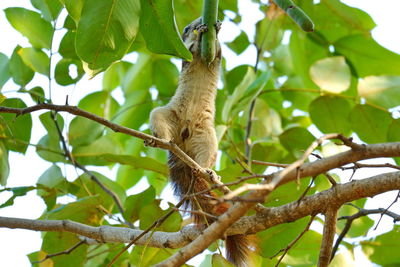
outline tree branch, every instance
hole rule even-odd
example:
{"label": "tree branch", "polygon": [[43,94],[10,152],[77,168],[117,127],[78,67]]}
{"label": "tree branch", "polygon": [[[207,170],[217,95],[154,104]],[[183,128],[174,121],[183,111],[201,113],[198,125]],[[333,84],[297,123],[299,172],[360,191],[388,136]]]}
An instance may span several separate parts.
{"label": "tree branch", "polygon": [[[249,234],[253,234],[280,224],[292,222],[307,216],[315,214],[322,213],[326,210],[326,203],[332,203],[339,206],[357,199],[374,196],[388,191],[400,189],[400,172],[395,172],[377,175],[373,177],[355,181],[344,184],[338,184],[334,189],[330,189],[314,195],[304,197],[300,203],[297,201],[278,207],[269,207],[254,215],[244,217],[230,227],[226,227],[225,235]],[[0,228],[17,228],[38,231],[65,231],[77,234],[100,242],[113,243],[128,243],[135,239],[145,231],[141,230],[109,226],[106,225],[95,227],[67,220],[35,220],[4,217],[0,217]],[[168,248],[179,248],[189,243],[201,234],[201,229],[194,225],[184,226],[179,232],[163,232],[157,231],[145,234],[134,243],[140,245],[147,245],[151,247]],[[208,232],[216,223],[207,228],[204,232]],[[221,215],[219,222],[223,219]]]}
{"label": "tree branch", "polygon": [[318,267],[327,267],[329,264],[331,258],[332,248],[334,237],[336,233],[336,225],[337,219],[338,207],[332,206],[326,210],[325,215],[325,221],[323,231],[323,237],[322,239],[320,253],[319,258]]}
{"label": "tree branch", "polygon": [[[57,105],[45,103],[40,104],[25,108],[16,108],[0,106],[0,113],[12,113],[19,116],[41,110],[52,110],[60,112],[67,112],[74,115],[86,118],[90,120],[95,121],[107,127],[116,132],[139,138],[143,140],[148,144],[154,144],[153,146],[171,151],[180,159],[191,168],[196,171],[204,178],[212,183],[223,184],[217,180],[204,168],[203,168],[196,162],[186,154],[175,144],[166,140],[162,139],[119,125],[94,114],[81,109],[75,106],[63,105]],[[220,187],[224,190],[227,188]]]}

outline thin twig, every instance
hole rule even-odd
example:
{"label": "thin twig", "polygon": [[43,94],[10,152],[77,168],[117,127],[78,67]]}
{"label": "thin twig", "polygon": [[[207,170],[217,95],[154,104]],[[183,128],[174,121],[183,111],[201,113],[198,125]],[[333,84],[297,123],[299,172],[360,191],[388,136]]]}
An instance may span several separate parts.
{"label": "thin twig", "polygon": [[337,219],[340,220],[346,220],[346,223],[342,231],[338,237],[332,250],[331,258],[330,261],[332,261],[338,249],[340,244],[350,229],[353,222],[355,220],[361,217],[366,216],[372,214],[377,214],[386,215],[390,217],[392,217],[394,222],[400,221],[400,215],[383,208],[375,209],[362,209],[358,207],[351,203],[346,203],[358,209],[358,212],[350,216],[343,216]]}
{"label": "thin twig", "polygon": [[252,163],[258,165],[270,166],[275,167],[285,168],[290,165],[289,164],[275,163],[271,162],[267,162],[256,160],[252,160]]}
{"label": "thin twig", "polygon": [[39,261],[32,262],[32,264],[38,264],[43,262],[50,258],[62,255],[67,255],[69,254],[82,245],[86,243],[85,241],[81,241],[79,242],[70,248],[64,251],[59,252],[51,254],[47,254],[44,259],[43,259]]}
{"label": "thin twig", "polygon": [[275,267],[279,266],[280,262],[282,261],[284,257],[287,253],[300,238],[309,230],[310,226],[312,223],[315,217],[315,215],[312,215],[308,223],[302,232],[291,242],[288,245],[285,249],[281,249],[277,254],[272,257],[274,257],[279,253],[283,251],[284,252],[279,259],[275,266]]}
{"label": "thin twig", "polygon": [[397,195],[393,202],[389,205],[381,215],[378,221],[376,226],[375,226],[374,230],[376,230],[378,226],[379,225],[382,218],[385,213],[397,202],[400,197],[400,190],[399,190]]}

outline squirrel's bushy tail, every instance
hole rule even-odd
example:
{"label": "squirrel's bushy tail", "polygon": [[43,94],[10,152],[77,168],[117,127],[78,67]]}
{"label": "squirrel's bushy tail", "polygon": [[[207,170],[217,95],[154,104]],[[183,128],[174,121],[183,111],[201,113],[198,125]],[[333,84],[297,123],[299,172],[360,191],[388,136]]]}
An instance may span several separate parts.
{"label": "squirrel's bushy tail", "polygon": [[[191,169],[171,152],[169,152],[168,164],[170,171],[170,177],[174,190],[175,195],[182,198],[186,195],[203,191],[209,189],[209,184],[203,179],[199,177],[194,177]],[[194,211],[198,210],[202,211],[206,214],[196,213],[191,214],[196,224],[212,224],[213,220],[205,215],[208,214],[218,216],[227,211],[229,207],[229,203],[221,203],[217,205],[212,204],[212,198],[217,198],[218,196],[213,191],[209,191],[203,194],[200,194],[195,197],[188,200],[184,203],[184,207]],[[254,239],[252,236],[242,235],[233,235],[227,237],[225,241],[227,259],[237,266],[245,266],[249,255],[255,247]]]}

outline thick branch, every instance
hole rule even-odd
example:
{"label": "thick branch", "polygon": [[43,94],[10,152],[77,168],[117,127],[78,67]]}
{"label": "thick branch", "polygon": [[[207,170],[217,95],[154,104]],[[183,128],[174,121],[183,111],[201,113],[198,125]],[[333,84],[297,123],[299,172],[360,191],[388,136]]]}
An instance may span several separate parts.
{"label": "thick branch", "polygon": [[[289,223],[310,215],[326,212],[326,203],[331,203],[339,206],[357,199],[374,196],[388,191],[400,189],[400,172],[394,172],[379,175],[366,179],[354,181],[344,184],[339,184],[333,188],[311,196],[304,197],[301,202],[295,201],[284,206],[265,208],[263,211],[251,216],[241,218],[238,222],[232,225],[226,232],[227,235],[246,234],[253,234],[277,225],[285,223]],[[34,220],[4,217],[0,217],[0,227],[5,228],[18,228],[39,231],[68,231],[83,236],[103,242],[112,243],[116,242],[121,243],[128,243],[138,237],[144,231],[135,229],[107,226],[94,227],[66,220]],[[189,243],[202,233],[198,227],[189,225],[174,233],[157,231],[152,233],[148,233],[134,243],[138,245],[147,245],[152,247],[169,248],[179,248]],[[213,223],[209,228],[213,227]]]}

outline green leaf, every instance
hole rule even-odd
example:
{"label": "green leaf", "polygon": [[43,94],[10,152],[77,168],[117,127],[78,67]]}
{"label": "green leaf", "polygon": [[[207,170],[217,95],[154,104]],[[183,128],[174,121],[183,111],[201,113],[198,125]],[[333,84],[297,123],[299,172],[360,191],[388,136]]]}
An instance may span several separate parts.
{"label": "green leaf", "polygon": [[241,54],[244,50],[248,49],[247,48],[250,44],[250,42],[247,35],[244,31],[241,31],[241,32],[232,42],[228,43],[228,47],[234,51],[237,55]]}
{"label": "green leaf", "polygon": [[159,92],[160,96],[165,97],[171,97],[174,93],[177,87],[178,83],[179,72],[177,68],[170,60],[164,59],[159,59],[154,62],[152,70],[153,80],[156,87]]}
{"label": "green leaf", "polygon": [[146,42],[147,48],[154,53],[174,55],[188,61],[192,60],[192,55],[185,45],[180,37],[175,21],[172,0],[153,0],[155,1],[140,0],[141,7],[142,11],[140,19],[140,30]]}
{"label": "green leaf", "polygon": [[[66,251],[77,244],[80,240],[78,236],[75,234],[67,232],[47,232],[44,234],[43,241],[41,250],[41,254],[52,254],[61,252]],[[61,267],[78,266],[83,266],[86,260],[87,254],[87,250],[88,246],[85,245],[81,245],[70,253],[71,254],[60,255],[51,258],[51,263],[55,266]],[[42,260],[43,256],[39,258]]]}
{"label": "green leaf", "polygon": [[[8,178],[10,169],[9,165],[8,156],[8,151],[5,145],[1,139],[0,140],[0,185],[5,186]],[[7,206],[9,206],[4,204],[0,206],[0,208]],[[12,202],[11,204],[8,205],[12,205]]]}
{"label": "green leaf", "polygon": [[137,169],[141,169],[150,170],[156,172],[165,176],[168,177],[168,169],[165,164],[161,163],[158,161],[154,159],[147,157],[138,156],[120,155],[106,154],[101,157],[110,162],[117,163],[125,165],[129,165]]}
{"label": "green leaf", "polygon": [[334,96],[321,96],[313,101],[310,105],[309,110],[310,116],[313,122],[317,126],[319,130],[326,134],[329,133],[341,133],[345,135],[349,135],[351,128],[348,118],[352,108],[349,102],[343,98]]}
{"label": "green leaf", "polygon": [[304,128],[298,127],[294,127],[289,129],[282,133],[279,137],[279,139],[281,143],[286,149],[290,151],[296,156],[301,156],[303,153],[311,144],[315,139],[315,138],[309,131]]}
{"label": "green leaf", "polygon": [[[26,114],[18,117],[14,114],[8,114],[4,113],[0,115],[0,133],[5,133],[5,138],[7,138],[5,142],[7,149],[22,153],[25,153],[29,143],[31,135],[32,123],[32,118],[30,114]],[[10,98],[4,100],[1,105],[7,107],[21,108],[25,108],[26,104],[20,99],[16,98]]]}
{"label": "green leaf", "polygon": [[139,57],[135,63],[127,72],[122,82],[121,86],[125,94],[129,96],[128,94],[135,91],[146,90],[146,91],[150,88],[153,83],[152,78],[152,73],[153,59],[149,54],[140,53]]}
{"label": "green leaf", "polygon": [[80,20],[81,14],[84,4],[85,0],[59,0],[65,2],[65,6],[70,16],[77,22]]}
{"label": "green leaf", "polygon": [[[55,70],[55,79],[58,84],[66,86],[67,85],[73,84],[77,82],[81,79],[84,74],[81,61],[80,61],[76,59],[72,59],[62,58],[57,64]],[[71,66],[75,66],[77,71],[77,75],[74,77],[71,76],[70,69]]]}
{"label": "green leaf", "polygon": [[79,59],[79,58],[76,53],[75,42],[76,35],[76,31],[74,30],[69,30],[71,31],[67,31],[61,41],[58,52],[59,52],[62,57],[67,58],[75,59]]}
{"label": "green leaf", "polygon": [[[53,188],[57,186],[65,180],[63,176],[60,168],[56,165],[53,165],[47,169],[39,178],[37,183],[38,185],[42,185],[49,188]],[[41,195],[41,193],[38,194]]]}
{"label": "green leaf", "polygon": [[297,243],[289,250],[287,255],[284,258],[282,262],[288,265],[293,266],[315,266],[317,265],[320,246],[322,238],[322,235],[314,231],[310,230],[305,233]]}
{"label": "green leaf", "polygon": [[133,223],[139,219],[139,215],[141,210],[142,209],[146,206],[154,201],[156,194],[155,196],[155,191],[153,187],[149,187],[149,188],[142,192],[138,194],[127,197],[125,204],[125,219]]}
{"label": "green leaf", "polygon": [[[89,195],[98,195],[102,201],[102,206],[108,209],[114,208],[119,213],[115,207],[116,206],[115,201],[112,197],[108,194],[95,182],[86,174],[82,174],[74,183],[74,184],[80,187],[80,190],[75,194],[77,197],[84,198]],[[122,205],[125,206],[124,204],[126,199],[126,194],[124,189],[120,185],[101,174],[96,172],[91,172],[99,181],[103,185],[117,196],[121,202]],[[81,187],[82,183],[85,184],[85,188]]]}
{"label": "green leaf", "polygon": [[243,79],[233,92],[232,95],[230,95],[226,101],[222,111],[222,118],[223,122],[228,122],[228,120],[233,118],[232,117],[236,114],[232,114],[232,108],[244,95],[249,86],[252,84],[256,77],[253,69],[249,67]]}
{"label": "green leaf", "polygon": [[[98,123],[88,119],[81,117],[77,117],[72,120],[69,128],[68,137],[70,144],[75,147],[89,144],[99,137],[104,130],[104,126]],[[118,102],[111,96],[110,92],[103,91],[99,91],[93,93],[86,96],[79,102],[78,107],[89,112],[91,112],[99,116],[110,120],[115,113],[119,106]]]}
{"label": "green leaf", "polygon": [[51,211],[46,214],[45,218],[52,220],[62,220],[67,219],[75,221],[92,225],[98,223],[103,214],[96,208],[104,202],[100,196],[89,196],[77,200],[68,204],[59,206],[58,208]]}
{"label": "green leaf", "polygon": [[317,26],[317,30],[331,43],[332,43],[345,36],[361,33],[367,35],[376,25],[370,16],[365,12],[357,8],[351,7],[340,1],[336,0],[324,0],[315,5],[311,5],[312,9],[304,9],[311,17]]}
{"label": "green leaf", "polygon": [[234,267],[233,263],[230,262],[221,255],[219,254],[213,254],[212,257],[212,267]]}
{"label": "green leaf", "polygon": [[[29,192],[37,188],[33,187],[34,186],[22,186],[24,187],[19,187],[7,188],[0,190],[0,193],[5,191],[9,191],[13,194],[7,201],[0,205],[0,208],[5,208],[3,207],[11,206],[14,204],[14,200],[18,197],[20,196],[24,196]],[[0,147],[2,146],[1,143],[3,142],[0,142]],[[4,158],[0,158],[0,162],[2,159]],[[0,149],[1,151],[1,147]]]}
{"label": "green leaf", "polygon": [[103,90],[107,91],[111,91],[120,86],[122,81],[125,76],[127,71],[133,64],[129,62],[124,61],[120,61],[111,65],[105,72],[103,78]]}
{"label": "green leaf", "polygon": [[400,102],[400,76],[367,76],[359,81],[358,86],[358,91],[360,96],[365,98],[368,102],[387,108],[392,108],[398,106]]}
{"label": "green leaf", "polygon": [[27,85],[32,79],[34,75],[34,73],[32,69],[25,64],[19,54],[19,50],[22,49],[19,45],[14,50],[9,62],[9,65],[10,73],[15,83],[20,85],[23,86]]}
{"label": "green leaf", "polygon": [[392,122],[389,127],[388,132],[387,140],[390,142],[399,142],[400,140],[400,119],[395,119],[397,120],[392,120]]}
{"label": "green leaf", "polygon": [[50,72],[50,61],[47,55],[42,51],[38,49],[32,48],[21,48],[18,52],[18,53],[21,57],[24,63],[36,72],[49,76]]}
{"label": "green leaf", "polygon": [[36,48],[43,48],[50,49],[52,41],[53,32],[53,28],[51,24],[47,21],[41,18],[40,14],[36,12],[22,8],[18,7],[5,8],[5,12],[7,19],[13,27],[23,35],[28,38],[30,43]]}
{"label": "green leaf", "polygon": [[51,162],[65,162],[65,158],[63,149],[61,147],[60,142],[58,137],[52,137],[47,134],[40,139],[36,148],[36,151],[39,156],[45,160]]}
{"label": "green leaf", "polygon": [[132,251],[130,257],[130,263],[134,266],[139,266],[138,263],[140,263],[140,266],[154,266],[158,263],[168,258],[172,255],[173,255],[174,251],[170,249],[165,249],[155,248],[147,246],[135,246]]}
{"label": "green leaf", "polygon": [[104,70],[113,62],[122,58],[127,52],[135,37],[138,30],[140,6],[138,0],[123,0],[117,1],[99,0],[86,0],[84,4],[82,11],[81,17],[78,24],[76,36],[76,51],[78,55],[84,62],[84,70],[92,77]]}
{"label": "green leaf", "polygon": [[29,90],[23,91],[24,92],[28,93],[34,102],[38,103],[42,103],[45,102],[45,95],[44,91],[42,87],[37,86]]}
{"label": "green leaf", "polygon": [[7,56],[2,53],[0,53],[0,91],[4,84],[8,81],[11,76],[9,70],[9,60]]}
{"label": "green leaf", "polygon": [[[146,229],[150,226],[157,220],[170,211],[168,210],[163,210],[159,207],[160,201],[155,199],[153,202],[145,206],[141,209],[139,213],[140,223],[140,229]],[[165,222],[154,229],[158,229],[157,230],[170,232],[179,231],[181,227],[182,219],[179,212],[174,212],[164,221]]]}
{"label": "green leaf", "polygon": [[354,35],[343,37],[334,44],[336,50],[347,58],[351,63],[355,69],[359,77],[363,77],[371,75],[400,75],[400,55],[390,51],[381,46],[373,39],[364,35]]}
{"label": "green leaf", "polygon": [[350,122],[353,129],[362,140],[368,143],[379,143],[387,141],[387,134],[388,128],[392,120],[390,113],[384,111],[367,105],[355,105],[350,114]]}
{"label": "green leaf", "polygon": [[[350,230],[347,232],[346,237],[352,237],[350,238],[361,237],[366,236],[371,227],[374,225],[374,221],[367,216],[363,216],[359,218],[358,218],[352,222]],[[350,216],[355,214],[359,211],[354,207],[349,205],[343,205],[340,209],[338,215],[338,217],[346,216]],[[361,200],[354,201],[353,204],[359,207],[363,208],[365,204],[366,200],[367,199],[359,199]],[[343,230],[347,221],[345,220],[339,220],[337,224],[337,226],[339,230]]]}
{"label": "green leaf", "polygon": [[72,151],[73,157],[83,165],[108,165],[111,163],[105,160],[100,157],[106,154],[119,154],[122,152],[122,148],[116,139],[109,135],[105,135],[91,142],[90,144],[83,146],[74,147]]}
{"label": "green leaf", "polygon": [[61,11],[63,5],[59,2],[61,1],[47,0],[31,0],[32,5],[36,8],[42,11],[42,15],[46,20],[51,21],[55,21]]}
{"label": "green leaf", "polygon": [[255,43],[260,50],[265,51],[269,51],[278,46],[281,42],[283,36],[284,30],[282,29],[285,18],[284,13],[280,9],[275,6],[271,5],[266,12],[266,16],[261,20],[257,22],[256,27]]}
{"label": "green leaf", "polygon": [[398,241],[400,238],[400,227],[397,225],[395,225],[392,231],[386,233],[370,239],[366,241],[361,241],[362,249],[369,259],[373,262],[382,266],[398,266],[400,263],[400,253],[397,252],[400,251],[400,244]]}
{"label": "green leaf", "polygon": [[347,65],[344,57],[339,56],[333,57],[325,58],[315,62],[310,69],[310,74],[313,81],[322,89],[329,92],[334,93],[340,93],[348,89],[350,85],[350,80],[351,76],[350,69]]}
{"label": "green leaf", "polygon": [[[263,257],[268,258],[273,256],[281,250],[285,248],[289,243],[295,239],[304,228],[307,224],[309,218],[305,218],[298,220],[289,224],[283,224],[275,226],[264,231],[258,233],[257,235],[259,239],[260,253]],[[299,242],[305,238],[303,237]]]}

